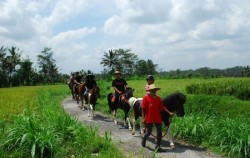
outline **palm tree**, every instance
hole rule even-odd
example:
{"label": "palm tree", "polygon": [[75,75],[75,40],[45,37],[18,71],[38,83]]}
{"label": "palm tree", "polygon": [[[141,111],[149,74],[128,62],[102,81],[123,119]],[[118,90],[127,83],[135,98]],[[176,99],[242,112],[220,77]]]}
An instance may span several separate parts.
{"label": "palm tree", "polygon": [[22,52],[18,53],[16,51],[20,50],[15,47],[11,47],[11,49],[8,49],[10,54],[10,55],[6,57],[6,61],[8,73],[8,78],[9,86],[13,85],[12,84],[12,81],[11,81],[13,73],[16,71],[16,67],[19,63],[20,65],[21,57],[21,53]]}
{"label": "palm tree", "polygon": [[117,67],[117,65],[119,65],[117,53],[116,55],[115,51],[111,50],[110,49],[108,53],[105,52],[104,54],[104,58],[103,56],[101,63],[99,63],[105,67],[107,67],[111,75],[113,73]]}

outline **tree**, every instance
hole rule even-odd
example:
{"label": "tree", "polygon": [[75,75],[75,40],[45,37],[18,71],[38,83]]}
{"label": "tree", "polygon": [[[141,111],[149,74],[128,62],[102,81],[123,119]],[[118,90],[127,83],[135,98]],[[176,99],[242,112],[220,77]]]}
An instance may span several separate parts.
{"label": "tree", "polygon": [[121,71],[125,74],[130,75],[132,74],[134,69],[133,68],[135,64],[135,60],[136,62],[138,60],[137,55],[133,54],[135,53],[130,53],[131,50],[129,49],[117,49],[115,50],[109,50],[109,53],[107,53],[105,52],[101,62],[100,64],[107,68],[108,69],[104,69],[109,71],[109,74],[113,74],[115,70],[117,70]]}
{"label": "tree", "polygon": [[10,54],[10,55],[6,57],[5,64],[6,64],[5,66],[7,67],[8,77],[8,81],[10,88],[12,85],[12,77],[16,71],[16,67],[19,63],[20,65],[21,57],[21,52],[19,53],[16,52],[20,50],[15,47],[11,47],[11,49],[8,49]]}
{"label": "tree", "polygon": [[135,74],[139,76],[147,75],[151,74],[152,75],[156,73],[157,64],[154,64],[152,60],[148,59],[147,61],[143,60],[139,60],[135,65]]}
{"label": "tree", "polygon": [[135,74],[139,76],[147,75],[148,74],[147,69],[147,62],[144,60],[140,60],[136,63],[135,68]]}
{"label": "tree", "polygon": [[42,75],[45,83],[50,82],[48,83],[54,84],[55,79],[58,75],[58,68],[55,63],[56,62],[53,58],[53,51],[49,48],[45,47],[43,51],[40,52],[42,53],[38,55],[38,63],[40,70],[40,75]]}
{"label": "tree", "polygon": [[148,59],[147,62],[147,74],[152,74],[152,75],[156,73],[157,71],[156,70],[158,66],[157,64],[154,64],[152,60]]}
{"label": "tree", "polygon": [[6,52],[7,48],[3,48],[5,47],[3,45],[0,49],[0,84],[1,82],[0,87],[4,87],[8,84],[7,81],[7,76],[6,72],[7,70],[6,59],[5,55],[6,57]]}
{"label": "tree", "polygon": [[128,75],[132,75],[134,71],[134,67],[136,62],[138,61],[138,57],[134,53],[130,53],[131,51],[131,49],[119,49],[115,50],[115,51],[118,57],[119,63],[118,61],[117,69],[121,71],[125,74]]}
{"label": "tree", "polygon": [[102,60],[100,64],[107,68],[111,75],[114,71],[115,71],[116,67],[118,64],[118,58],[116,54],[113,50],[109,50],[108,53],[104,52],[104,58],[103,56]]}
{"label": "tree", "polygon": [[20,83],[22,83],[22,85],[27,86],[31,85],[35,75],[34,69],[33,71],[32,66],[33,63],[29,60],[31,59],[27,58],[20,62],[20,68],[17,72],[18,78],[20,79]]}

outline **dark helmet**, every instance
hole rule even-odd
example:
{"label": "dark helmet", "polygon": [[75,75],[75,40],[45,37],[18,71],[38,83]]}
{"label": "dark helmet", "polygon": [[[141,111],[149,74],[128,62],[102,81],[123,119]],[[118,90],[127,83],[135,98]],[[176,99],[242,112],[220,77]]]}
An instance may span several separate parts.
{"label": "dark helmet", "polygon": [[148,75],[146,79],[147,81],[150,80],[154,80],[154,77],[152,75]]}

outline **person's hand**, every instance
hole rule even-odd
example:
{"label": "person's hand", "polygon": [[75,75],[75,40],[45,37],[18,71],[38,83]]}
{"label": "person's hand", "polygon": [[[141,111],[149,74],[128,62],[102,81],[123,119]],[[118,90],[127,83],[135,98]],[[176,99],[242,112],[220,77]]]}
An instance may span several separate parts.
{"label": "person's hand", "polygon": [[170,117],[173,117],[175,114],[176,113],[170,112],[169,113]]}
{"label": "person's hand", "polygon": [[142,117],[142,121],[145,125],[146,119],[145,121],[145,117]]}

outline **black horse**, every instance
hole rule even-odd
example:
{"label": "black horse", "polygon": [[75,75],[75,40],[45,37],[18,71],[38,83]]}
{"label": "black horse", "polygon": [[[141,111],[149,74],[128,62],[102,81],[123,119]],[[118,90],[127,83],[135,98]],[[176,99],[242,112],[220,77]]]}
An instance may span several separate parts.
{"label": "black horse", "polygon": [[[173,93],[162,99],[163,106],[164,105],[170,112],[174,112],[178,117],[183,117],[185,114],[184,108],[184,104],[186,101],[186,96],[182,93]],[[132,134],[136,133],[135,132],[135,122],[140,116],[141,118],[141,106],[142,98],[137,99],[133,97],[132,97],[129,99],[129,103],[132,109],[130,120],[131,118],[133,126],[132,130]],[[171,130],[170,131],[171,118],[168,113],[164,111],[164,112],[161,113],[163,123],[165,124],[169,137],[171,147],[172,146],[174,146],[172,139]],[[142,126],[142,121],[140,121],[140,132],[142,133],[144,132]]]}
{"label": "black horse", "polygon": [[120,95],[117,106],[114,101],[113,103],[113,101],[114,93],[109,93],[107,96],[107,98],[110,110],[112,111],[113,117],[114,122],[117,124],[116,117],[117,109],[119,108],[123,110],[124,112],[124,125],[126,126],[127,124],[127,122],[130,129],[131,127],[129,120],[128,114],[130,109],[130,106],[128,102],[129,98],[133,97],[133,91],[135,90],[130,87],[128,87],[122,95]]}

